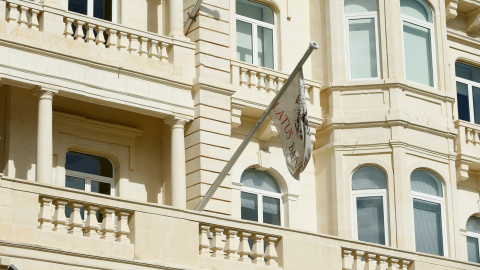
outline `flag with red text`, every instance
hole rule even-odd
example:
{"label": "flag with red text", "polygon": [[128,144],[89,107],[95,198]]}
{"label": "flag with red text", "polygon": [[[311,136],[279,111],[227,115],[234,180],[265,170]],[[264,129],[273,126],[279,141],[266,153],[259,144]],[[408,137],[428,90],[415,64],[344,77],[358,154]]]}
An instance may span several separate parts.
{"label": "flag with red text", "polygon": [[288,169],[292,176],[298,179],[299,174],[304,170],[311,156],[311,137],[307,114],[307,108],[305,98],[305,89],[302,69],[299,71],[278,102],[274,105],[273,109],[269,114],[273,122],[277,129],[280,138]]}

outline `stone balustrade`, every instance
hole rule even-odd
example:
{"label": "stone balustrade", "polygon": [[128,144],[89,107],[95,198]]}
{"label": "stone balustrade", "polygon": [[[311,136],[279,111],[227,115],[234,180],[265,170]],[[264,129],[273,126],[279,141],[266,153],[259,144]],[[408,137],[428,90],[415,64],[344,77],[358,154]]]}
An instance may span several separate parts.
{"label": "stone balustrade", "polygon": [[[130,243],[129,235],[130,231],[128,224],[128,219],[133,213],[129,211],[106,206],[98,205],[92,203],[76,201],[63,198],[57,198],[49,196],[39,196],[40,209],[38,217],[38,229],[42,230],[88,237],[95,239],[102,239],[119,242]],[[97,210],[102,215],[101,224],[97,220]],[[70,216],[66,217],[65,210],[67,205],[70,209]],[[81,211],[84,211],[85,220],[82,220],[82,215]]]}
{"label": "stone balustrade", "polygon": [[411,260],[389,256],[381,254],[364,251],[360,250],[347,249],[343,248],[342,251],[342,269],[345,270],[408,270],[412,264]]}
{"label": "stone balustrade", "polygon": [[278,267],[278,263],[277,244],[281,237],[264,233],[246,231],[236,228],[232,228],[215,225],[205,224],[200,224],[199,233],[199,252],[200,256],[208,256],[233,261]]}
{"label": "stone balustrade", "polygon": [[16,2],[10,1],[6,1],[6,14],[5,19],[9,24],[13,24],[28,28],[39,30],[40,26],[39,19],[42,14],[42,6],[38,4],[34,3],[15,1]]}
{"label": "stone balustrade", "polygon": [[[287,74],[270,69],[252,65],[237,61],[232,61],[232,70],[233,82],[235,85],[253,90],[263,91],[277,93],[288,78],[289,74]],[[306,98],[312,104],[319,105],[319,94],[321,86],[321,83],[307,79],[305,80]]]}

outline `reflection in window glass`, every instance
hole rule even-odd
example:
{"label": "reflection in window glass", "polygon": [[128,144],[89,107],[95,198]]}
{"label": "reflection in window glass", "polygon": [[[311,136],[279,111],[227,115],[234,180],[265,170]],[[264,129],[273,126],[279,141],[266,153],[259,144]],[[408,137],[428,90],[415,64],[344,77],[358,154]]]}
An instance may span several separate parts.
{"label": "reflection in window glass", "polygon": [[87,15],[87,5],[88,1],[86,0],[69,0],[68,3],[68,10],[74,12],[82,14]]}
{"label": "reflection in window glass", "polygon": [[375,18],[366,18],[364,19],[349,19],[349,36],[351,79],[370,78],[374,78],[378,76],[377,69],[377,60],[375,28]]}
{"label": "reflection in window glass", "polygon": [[65,169],[75,171],[107,177],[113,177],[113,169],[112,165],[108,159],[101,157],[85,154],[71,151],[67,153],[66,160]]}
{"label": "reflection in window glass", "polygon": [[241,218],[246,220],[257,221],[258,221],[258,212],[257,195],[244,192],[241,192]]}
{"label": "reflection in window glass", "polygon": [[92,180],[91,183],[91,191],[97,193],[108,195],[111,195],[111,184],[109,183],[100,182]]}
{"label": "reflection in window glass", "polygon": [[376,197],[361,197],[357,198],[357,213],[358,235],[358,240],[374,243],[381,244],[386,244],[385,239],[384,215],[383,202],[383,197],[378,196]]}
{"label": "reflection in window glass", "polygon": [[257,40],[258,48],[258,65],[269,68],[274,68],[274,62],[273,49],[272,51],[273,45],[273,30],[271,29],[266,28],[262,27],[258,27],[258,32],[257,30],[258,38],[258,42]]}
{"label": "reflection in window glass", "polygon": [[280,225],[280,200],[276,198],[272,198],[264,196],[263,199],[263,222],[268,224],[279,225]]}
{"label": "reflection in window glass", "polygon": [[252,32],[252,25],[248,23],[237,20],[237,59],[241,61],[253,64],[253,55]]}
{"label": "reflection in window glass", "polygon": [[443,240],[442,229],[441,208],[440,204],[417,199],[413,199],[414,215],[415,238],[416,246],[416,251],[443,256]]}
{"label": "reflection in window glass", "polygon": [[459,119],[467,121],[470,121],[470,114],[469,101],[468,86],[465,84],[458,82],[456,83],[457,91],[457,105],[458,109]]}
{"label": "reflection in window glass", "polygon": [[112,21],[112,0],[94,0],[93,18],[94,17],[110,21]]}
{"label": "reflection in window glass", "polygon": [[467,236],[467,247],[468,257],[468,261],[478,263],[480,263],[479,248],[479,243],[478,238],[470,237]]}
{"label": "reflection in window glass", "polygon": [[430,34],[430,29],[423,27],[405,21],[403,22],[404,42],[405,66],[407,80],[434,87],[433,71],[432,66],[433,68]]}

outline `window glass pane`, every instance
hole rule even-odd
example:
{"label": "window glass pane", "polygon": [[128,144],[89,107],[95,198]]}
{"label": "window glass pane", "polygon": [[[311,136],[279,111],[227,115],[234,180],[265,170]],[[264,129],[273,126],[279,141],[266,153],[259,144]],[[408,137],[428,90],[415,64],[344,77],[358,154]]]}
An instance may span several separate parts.
{"label": "window glass pane", "polygon": [[480,263],[479,248],[478,238],[470,237],[467,236],[467,247],[468,257],[468,261],[476,263]]}
{"label": "window glass pane", "polygon": [[253,53],[252,24],[248,23],[237,20],[236,26],[237,28],[237,33],[236,37],[237,39],[237,60],[253,64]]}
{"label": "window glass pane", "polygon": [[242,174],[241,179],[241,183],[246,187],[248,187],[276,193],[281,193],[281,189],[273,176],[267,172],[257,170],[252,168],[245,170]]}
{"label": "window glass pane", "polygon": [[467,121],[470,121],[469,102],[468,90],[468,86],[465,84],[458,82],[456,82],[457,94],[457,103],[459,119]]}
{"label": "window glass pane", "polygon": [[351,13],[368,12],[377,11],[377,1],[375,0],[345,0],[345,13]]}
{"label": "window glass pane", "polygon": [[86,15],[87,15],[87,0],[69,0],[68,3],[68,10],[74,12],[80,13]]}
{"label": "window glass pane", "polygon": [[97,193],[108,195],[111,195],[111,184],[109,183],[100,182],[92,180],[91,183],[91,191]]}
{"label": "window glass pane", "polygon": [[351,79],[366,78],[373,78],[378,76],[377,69],[376,39],[375,32],[375,18],[369,18],[365,19],[353,19],[349,20],[349,38]]}
{"label": "window glass pane", "polygon": [[105,20],[112,21],[112,0],[94,0],[93,16],[97,18],[103,19]]}
{"label": "window glass pane", "polygon": [[384,216],[383,201],[383,197],[379,196],[375,197],[367,197],[357,198],[356,202],[357,206],[357,214],[358,240],[374,243],[381,244],[385,244],[385,231]]}
{"label": "window glass pane", "polygon": [[111,163],[108,159],[101,157],[85,154],[71,151],[66,154],[66,160],[65,169],[75,171],[91,174],[103,176],[108,177],[113,177],[113,168]]}
{"label": "window glass pane", "polygon": [[244,0],[236,0],[236,14],[244,16],[267,23],[274,24],[274,12],[269,6],[260,4],[252,1]]}
{"label": "window glass pane", "polygon": [[480,124],[480,88],[474,87],[472,87],[473,100],[474,118],[474,123],[479,124]]}
{"label": "window glass pane", "polygon": [[412,173],[411,178],[411,187],[412,191],[420,192],[423,193],[440,197],[443,197],[442,187],[441,183],[436,176],[429,172],[422,170],[417,170]]}
{"label": "window glass pane", "polygon": [[467,231],[476,233],[480,234],[480,218],[472,216],[468,219],[466,226]]}
{"label": "window glass pane", "polygon": [[[65,187],[72,188],[80,190],[85,190],[85,179],[71,176],[66,175],[65,183]],[[65,207],[65,214],[67,218],[69,218],[71,214],[71,210],[69,206],[67,204]],[[80,212],[82,220],[84,219],[84,210],[83,206],[80,210]]]}
{"label": "window glass pane", "polygon": [[273,55],[273,30],[268,28],[258,27],[257,32],[258,38],[257,42],[258,46],[258,65],[269,68],[274,68],[273,63],[274,58]]}
{"label": "window glass pane", "polygon": [[356,170],[352,176],[352,190],[378,189],[387,189],[387,182],[385,173],[380,169],[376,167],[370,166],[366,166],[360,168]]}
{"label": "window glass pane", "polygon": [[400,1],[401,5],[401,10],[402,14],[410,16],[423,21],[431,22],[431,10],[426,8],[426,3],[425,5],[419,2],[423,0],[402,0]]}
{"label": "window glass pane", "polygon": [[272,198],[264,196],[263,197],[263,222],[268,224],[279,225],[280,225],[280,200],[276,198]]}
{"label": "window glass pane", "polygon": [[257,221],[258,221],[258,204],[257,195],[244,192],[241,192],[241,218],[246,220]]}
{"label": "window glass pane", "polygon": [[460,62],[456,62],[455,64],[455,68],[456,76],[462,78],[472,81],[480,83],[480,69]]}
{"label": "window glass pane", "polygon": [[433,87],[433,77],[432,58],[430,34],[430,29],[415,25],[408,22],[403,22],[404,40],[405,65],[406,73],[406,77],[408,80]]}
{"label": "window glass pane", "polygon": [[416,251],[443,256],[443,243],[441,219],[441,208],[439,204],[416,199],[413,199],[414,215],[415,237]]}

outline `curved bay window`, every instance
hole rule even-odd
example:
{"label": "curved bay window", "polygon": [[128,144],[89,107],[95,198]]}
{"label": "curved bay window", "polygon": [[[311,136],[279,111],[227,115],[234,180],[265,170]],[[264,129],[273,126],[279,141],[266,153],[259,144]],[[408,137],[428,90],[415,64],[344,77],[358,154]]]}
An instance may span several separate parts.
{"label": "curved bay window", "polygon": [[352,176],[352,188],[354,220],[354,232],[356,239],[363,241],[380,244],[388,244],[387,229],[387,181],[385,173],[379,168],[371,166],[367,166],[357,169]]}
{"label": "curved bay window", "polygon": [[241,183],[243,184],[241,194],[241,218],[247,220],[256,221],[276,225],[283,225],[282,216],[281,189],[277,182],[272,175],[267,172],[258,170],[251,168],[244,171],[241,177]]}
{"label": "curved bay window", "polygon": [[275,34],[274,13],[271,7],[253,1],[245,0],[236,0],[236,28],[237,50],[237,60],[256,65],[269,68],[275,68],[275,64],[274,60],[275,56],[275,48],[274,44],[275,40]]}
{"label": "curved bay window", "polygon": [[378,36],[377,0],[345,0],[345,18],[347,46],[347,54],[349,66],[348,73],[349,79],[368,79],[380,77],[380,72]]}
{"label": "curved bay window", "polygon": [[468,260],[471,262],[480,263],[480,247],[479,249],[480,243],[480,218],[473,216],[471,216],[468,220],[466,225],[467,235],[467,244]]}
{"label": "curved bay window", "polygon": [[433,21],[431,9],[423,0],[400,0],[401,9],[403,32],[404,58],[404,67],[407,80],[428,86],[435,87],[435,70],[433,46]]}
{"label": "curved bay window", "polygon": [[435,255],[444,255],[445,245],[444,240],[444,208],[443,189],[440,180],[433,174],[424,170],[416,170],[411,175],[411,186],[413,202],[415,241],[416,251],[423,252]]}
{"label": "curved bay window", "polygon": [[[107,158],[81,153],[72,151],[68,151],[66,157],[65,171],[66,169],[65,187],[108,195],[114,195],[114,188],[113,167],[111,162]],[[67,205],[65,209],[66,213],[66,216],[69,217],[71,212]],[[97,210],[97,220],[101,223],[102,217]],[[80,212],[83,220],[84,218],[84,213],[83,208]]]}

